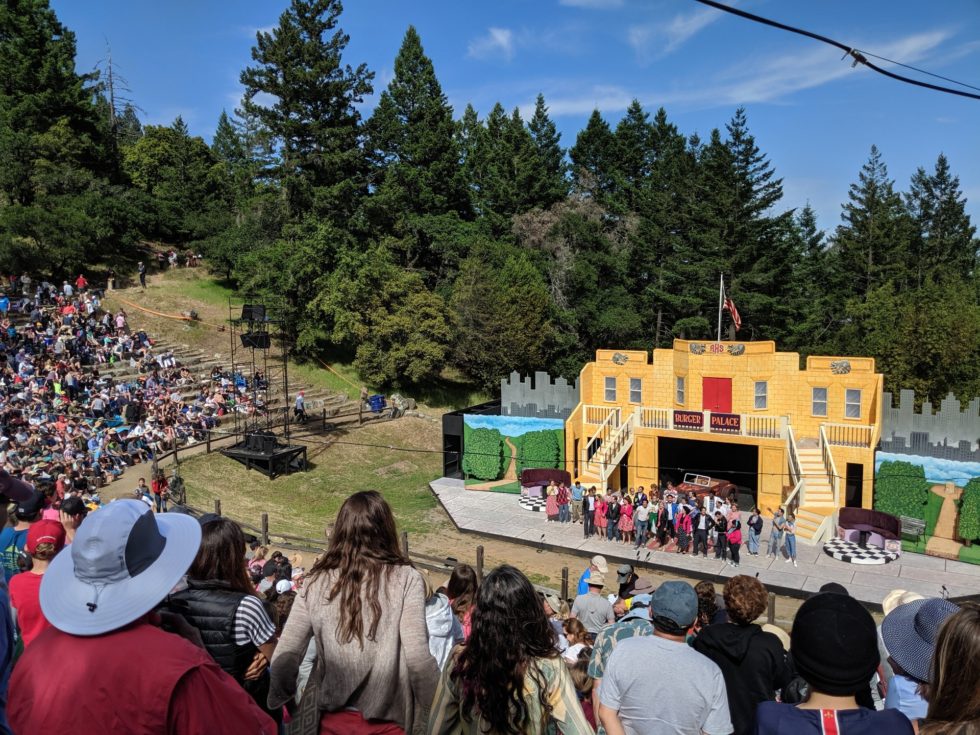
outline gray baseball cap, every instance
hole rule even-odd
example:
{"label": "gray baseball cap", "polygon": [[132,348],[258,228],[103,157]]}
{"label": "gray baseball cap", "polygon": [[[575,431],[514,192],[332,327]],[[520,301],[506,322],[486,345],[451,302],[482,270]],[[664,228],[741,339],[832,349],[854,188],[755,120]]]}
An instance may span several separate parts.
{"label": "gray baseball cap", "polygon": [[690,626],[696,620],[698,609],[698,601],[696,592],[690,584],[682,581],[667,581],[660,585],[651,597],[652,616],[667,618],[682,627]]}

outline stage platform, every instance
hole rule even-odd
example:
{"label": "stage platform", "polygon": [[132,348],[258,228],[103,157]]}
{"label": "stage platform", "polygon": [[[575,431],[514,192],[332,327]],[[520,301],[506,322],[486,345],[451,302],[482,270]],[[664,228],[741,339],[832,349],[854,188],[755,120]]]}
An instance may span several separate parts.
{"label": "stage platform", "polygon": [[[879,608],[883,598],[891,589],[900,588],[929,596],[942,596],[944,584],[950,597],[977,594],[980,590],[980,566],[923,555],[905,553],[897,560],[881,566],[863,568],[832,558],[823,552],[822,546],[809,546],[798,542],[798,568],[780,558],[765,557],[770,524],[764,528],[759,556],[749,556],[743,543],[740,568],[736,569],[718,560],[642,549],[637,553],[633,548],[617,542],[584,538],[582,525],[547,522],[544,513],[529,513],[519,505],[520,495],[467,490],[460,479],[441,478],[430,483],[430,488],[459,530],[533,547],[583,557],[583,570],[592,554],[605,555],[612,573],[617,565],[630,562],[639,570],[650,568],[721,583],[734,574],[756,575],[772,592],[804,598],[831,580],[844,585],[855,598]],[[571,585],[576,584],[582,569],[571,569]]]}
{"label": "stage platform", "polygon": [[255,469],[266,475],[271,479],[284,474],[289,474],[295,471],[306,471],[307,465],[307,447],[302,445],[285,445],[276,443],[275,447],[268,451],[262,451],[249,448],[245,440],[231,447],[219,450],[220,453],[245,465],[247,469]]}

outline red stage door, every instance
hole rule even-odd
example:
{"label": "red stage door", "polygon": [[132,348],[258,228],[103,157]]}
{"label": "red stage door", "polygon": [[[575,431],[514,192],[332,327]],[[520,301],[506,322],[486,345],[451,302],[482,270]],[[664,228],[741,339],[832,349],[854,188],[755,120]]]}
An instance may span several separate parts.
{"label": "red stage door", "polygon": [[732,413],[732,389],[731,378],[703,377],[703,409],[719,413]]}

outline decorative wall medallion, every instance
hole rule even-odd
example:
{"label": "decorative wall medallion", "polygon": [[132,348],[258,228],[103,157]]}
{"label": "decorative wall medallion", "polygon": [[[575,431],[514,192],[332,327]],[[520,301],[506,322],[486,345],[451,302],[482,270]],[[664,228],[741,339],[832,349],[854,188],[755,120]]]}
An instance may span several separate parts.
{"label": "decorative wall medallion", "polygon": [[744,344],[734,344],[728,346],[728,352],[733,356],[740,356],[744,354],[745,350]]}
{"label": "decorative wall medallion", "polygon": [[612,357],[612,362],[617,365],[623,365],[627,363],[629,359],[629,356],[625,354],[620,352],[615,352]]}
{"label": "decorative wall medallion", "polygon": [[830,365],[832,373],[836,375],[845,375],[850,373],[851,369],[851,363],[847,360],[839,360],[835,361],[832,361]]}
{"label": "decorative wall medallion", "polygon": [[691,353],[697,355],[703,355],[706,350],[705,344],[701,343],[690,343],[689,348]]}

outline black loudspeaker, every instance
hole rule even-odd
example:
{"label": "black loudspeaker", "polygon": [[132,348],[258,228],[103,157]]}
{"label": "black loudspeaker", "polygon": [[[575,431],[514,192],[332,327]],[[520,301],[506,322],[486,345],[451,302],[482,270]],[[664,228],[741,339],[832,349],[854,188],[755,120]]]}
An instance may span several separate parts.
{"label": "black loudspeaker", "polygon": [[242,308],[241,320],[250,322],[259,321],[264,321],[266,317],[266,309],[264,305],[252,304],[245,304]]}
{"label": "black loudspeaker", "polygon": [[271,345],[271,339],[269,334],[264,332],[248,332],[240,335],[241,343],[244,348],[258,349],[265,350],[270,349]]}
{"label": "black loudspeaker", "polygon": [[260,451],[264,454],[272,455],[275,451],[277,446],[277,440],[275,436],[262,436],[262,446]]}

